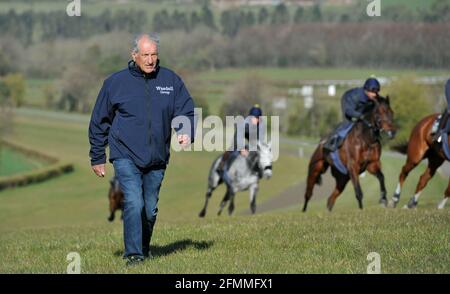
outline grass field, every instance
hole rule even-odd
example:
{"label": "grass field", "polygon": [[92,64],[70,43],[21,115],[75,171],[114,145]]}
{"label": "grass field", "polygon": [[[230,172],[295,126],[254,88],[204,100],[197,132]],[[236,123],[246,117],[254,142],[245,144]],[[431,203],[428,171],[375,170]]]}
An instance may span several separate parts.
{"label": "grass field", "polygon": [[[75,163],[75,172],[36,185],[0,192],[0,273],[64,273],[67,266],[66,255],[73,251],[80,252],[82,273],[350,273],[364,273],[368,264],[366,258],[368,253],[374,251],[381,255],[382,273],[450,273],[449,238],[449,208],[439,211],[435,208],[449,180],[437,174],[423,193],[417,210],[381,209],[377,203],[379,192],[377,180],[371,176],[362,177],[365,209],[359,212],[351,184],[337,201],[334,211],[329,214],[325,208],[326,195],[314,195],[307,214],[300,213],[301,191],[298,191],[298,204],[267,213],[247,216],[240,215],[248,210],[248,193],[239,193],[236,198],[236,215],[216,217],[217,208],[224,192],[223,187],[213,194],[206,219],[199,219],[197,215],[203,204],[209,165],[217,153],[173,152],[160,195],[160,211],[152,245],[155,258],[144,263],[141,267],[128,269],[121,258],[123,251],[121,222],[107,223],[107,179],[96,178],[89,168],[87,130],[88,116],[32,111],[20,111],[16,116],[14,140],[50,154]],[[280,159],[274,163],[274,175],[272,179],[262,181],[257,201],[260,204],[277,196],[286,189],[305,180],[307,159],[296,156],[294,146],[283,145]],[[385,156],[383,162],[390,197],[395,187],[397,175],[403,159]],[[401,205],[407,202],[412,193],[423,166],[411,173],[403,191]],[[108,164],[107,177],[111,176],[112,170]]]}
{"label": "grass field", "polygon": [[11,149],[3,146],[0,150],[0,177],[4,177],[9,176],[20,173],[29,171],[33,169],[41,167],[45,165],[43,162],[29,158],[22,154]]}

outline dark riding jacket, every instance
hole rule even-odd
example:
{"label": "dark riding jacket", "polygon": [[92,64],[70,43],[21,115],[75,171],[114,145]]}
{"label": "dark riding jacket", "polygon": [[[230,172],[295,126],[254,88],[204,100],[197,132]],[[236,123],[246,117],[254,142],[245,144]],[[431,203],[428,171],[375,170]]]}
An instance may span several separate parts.
{"label": "dark riding jacket", "polygon": [[265,138],[266,124],[262,120],[256,125],[252,125],[251,120],[252,116],[247,116],[243,122],[244,123],[239,123],[235,124],[234,134],[233,145],[232,147],[234,151],[244,149],[253,149],[249,151],[256,151],[257,144],[264,142]]}
{"label": "dark riding jacket", "polygon": [[354,88],[345,92],[341,100],[341,104],[342,110],[344,117],[347,121],[351,121],[359,118],[368,111],[373,108],[374,104],[367,96],[363,88]]}
{"label": "dark riding jacket", "polygon": [[109,161],[120,158],[129,158],[140,168],[165,165],[169,162],[172,123],[172,119],[178,116],[186,116],[190,122],[190,129],[178,127],[175,131],[190,135],[192,143],[194,136],[194,102],[180,77],[170,70],[157,65],[156,71],[146,75],[134,62],[130,62],[127,68],[113,74],[105,80],[98,96],[91,118],[89,127],[90,155],[92,165],[106,163],[105,147],[109,145],[110,152]]}

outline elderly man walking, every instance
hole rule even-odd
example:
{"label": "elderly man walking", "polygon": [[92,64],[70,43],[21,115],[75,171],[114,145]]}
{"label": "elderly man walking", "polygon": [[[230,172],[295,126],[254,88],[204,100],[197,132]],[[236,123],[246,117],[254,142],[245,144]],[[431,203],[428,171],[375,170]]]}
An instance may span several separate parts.
{"label": "elderly man walking", "polygon": [[193,142],[194,134],[194,103],[181,78],[169,69],[159,66],[158,51],[159,40],[155,37],[147,34],[141,34],[135,40],[131,54],[132,60],[128,62],[128,67],[113,74],[104,81],[91,116],[89,131],[91,167],[97,176],[105,177],[105,148],[109,144],[110,153],[109,160],[114,166],[115,174],[119,181],[120,187],[124,194],[124,206],[123,217],[125,250],[124,255],[128,265],[134,265],[143,261],[145,257],[151,257],[150,242],[157,216],[159,193],[166,167],[169,161],[172,120],[179,116],[187,117],[190,124],[176,129],[178,141],[183,147]]}

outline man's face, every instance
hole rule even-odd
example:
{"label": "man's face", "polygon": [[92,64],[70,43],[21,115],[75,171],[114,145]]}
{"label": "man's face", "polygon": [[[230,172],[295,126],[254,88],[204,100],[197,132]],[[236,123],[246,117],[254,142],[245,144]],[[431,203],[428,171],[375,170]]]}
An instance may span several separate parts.
{"label": "man's face", "polygon": [[259,122],[259,117],[252,116],[251,118],[251,122],[253,125],[257,125]]}
{"label": "man's face", "polygon": [[154,71],[155,71],[158,58],[158,49],[156,44],[152,41],[147,38],[142,38],[138,44],[139,52],[133,52],[132,55],[133,59],[140,69],[147,74],[149,74]]}
{"label": "man's face", "polygon": [[375,100],[378,95],[378,93],[376,92],[369,91],[365,91],[366,94],[369,99],[374,100]]}

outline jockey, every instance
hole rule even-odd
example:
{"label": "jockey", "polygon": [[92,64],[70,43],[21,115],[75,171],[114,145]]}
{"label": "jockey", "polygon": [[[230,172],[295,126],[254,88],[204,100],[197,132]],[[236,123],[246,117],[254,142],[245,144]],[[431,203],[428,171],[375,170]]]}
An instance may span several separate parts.
{"label": "jockey", "polygon": [[[262,111],[259,105],[255,104],[249,111],[248,115],[242,124],[236,124],[235,129],[232,150],[228,150],[224,152],[222,159],[218,167],[218,172],[223,173],[224,179],[227,184],[230,184],[228,176],[226,172],[227,166],[240,154],[245,157],[247,157],[250,151],[256,151],[258,143],[263,141],[265,138],[265,124],[262,118]],[[245,142],[241,142],[243,138]]]}
{"label": "jockey", "polygon": [[338,149],[355,122],[359,120],[362,120],[365,114],[373,109],[374,105],[373,101],[376,99],[380,90],[380,84],[376,78],[370,78],[365,81],[363,88],[354,88],[345,92],[341,100],[341,104],[344,120],[341,124],[337,126],[333,133],[327,139],[323,146],[323,148],[331,152],[335,151]]}
{"label": "jockey", "polygon": [[441,141],[441,135],[444,134],[449,134],[450,132],[450,122],[449,118],[450,114],[450,78],[446,83],[445,88],[445,92],[447,103],[447,109],[443,114],[439,124],[438,130],[435,135],[435,136],[432,141],[436,141],[435,140],[439,142]]}

